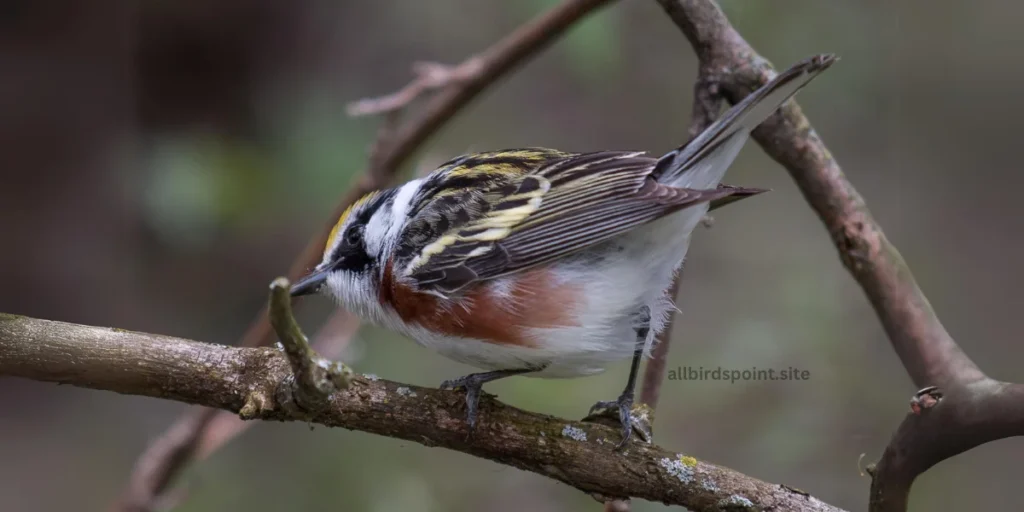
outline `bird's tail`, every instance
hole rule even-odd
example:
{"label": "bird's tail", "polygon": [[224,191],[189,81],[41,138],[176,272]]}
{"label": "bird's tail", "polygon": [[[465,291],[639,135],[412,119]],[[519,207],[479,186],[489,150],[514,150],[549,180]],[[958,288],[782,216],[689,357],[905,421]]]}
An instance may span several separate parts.
{"label": "bird's tail", "polygon": [[668,153],[659,159],[651,175],[660,183],[672,186],[699,189],[709,189],[716,188],[748,138],[751,131],[766,119],[801,88],[836,61],[836,57],[825,53],[803,61],[791,67],[732,107],[708,128],[686,144]]}

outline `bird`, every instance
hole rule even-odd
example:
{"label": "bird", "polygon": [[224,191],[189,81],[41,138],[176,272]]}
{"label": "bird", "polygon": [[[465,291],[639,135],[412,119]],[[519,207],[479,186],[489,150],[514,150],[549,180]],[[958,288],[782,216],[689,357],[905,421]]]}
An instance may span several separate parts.
{"label": "bird", "polygon": [[695,227],[709,211],[765,191],[720,183],[752,131],[794,94],[831,65],[836,57],[827,53],[799,62],[739,101],[690,141],[656,159],[641,151],[568,152],[544,148],[522,148],[466,154],[447,161],[429,174],[392,188],[370,192],[345,209],[329,234],[321,262],[291,287],[293,297],[321,292],[364,319],[402,334],[444,356],[484,371],[445,381],[440,387],[465,391],[466,421],[471,434],[476,425],[483,384],[516,375],[546,378],[579,377],[603,372],[610,364],[632,358],[626,387],[616,400],[599,402],[589,411],[617,417],[623,431],[618,447],[626,446],[634,430],[649,443],[651,430],[636,417],[634,391],[638,370],[675,307],[667,290],[684,261]]}

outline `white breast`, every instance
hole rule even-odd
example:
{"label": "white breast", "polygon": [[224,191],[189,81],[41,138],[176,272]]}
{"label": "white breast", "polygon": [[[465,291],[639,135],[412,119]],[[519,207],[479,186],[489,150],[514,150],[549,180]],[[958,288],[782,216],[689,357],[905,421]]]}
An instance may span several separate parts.
{"label": "white breast", "polygon": [[[378,316],[381,323],[454,360],[485,370],[545,367],[542,371],[527,375],[538,377],[572,377],[600,372],[610,363],[631,358],[637,344],[635,316],[643,305],[651,309],[651,328],[644,348],[649,351],[655,335],[662,330],[673,306],[666,294],[674,273],[682,262],[689,243],[689,235],[708,207],[703,205],[681,211],[573,256],[556,261],[550,267],[557,281],[583,287],[585,299],[575,309],[575,326],[528,329],[537,347],[505,345],[479,340],[449,336],[432,332],[418,326],[405,324],[394,312],[380,311]],[[498,296],[511,288],[508,279],[497,279],[486,284]]]}

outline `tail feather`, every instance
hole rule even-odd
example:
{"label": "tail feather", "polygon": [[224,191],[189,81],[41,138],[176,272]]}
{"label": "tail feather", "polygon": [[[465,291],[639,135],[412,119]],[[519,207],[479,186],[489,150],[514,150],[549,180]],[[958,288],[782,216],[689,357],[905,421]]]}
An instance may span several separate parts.
{"label": "tail feather", "polygon": [[800,89],[834,63],[836,59],[833,55],[823,54],[803,61],[791,67],[732,107],[707,129],[686,144],[660,158],[651,174],[658,182],[672,186],[705,189],[717,186],[747,140],[751,131],[759,125]]}
{"label": "tail feather", "polygon": [[709,212],[742,199],[763,193],[771,189],[740,187],[735,187],[727,185],[719,185],[718,190],[725,189],[731,192],[729,195],[709,201]]}

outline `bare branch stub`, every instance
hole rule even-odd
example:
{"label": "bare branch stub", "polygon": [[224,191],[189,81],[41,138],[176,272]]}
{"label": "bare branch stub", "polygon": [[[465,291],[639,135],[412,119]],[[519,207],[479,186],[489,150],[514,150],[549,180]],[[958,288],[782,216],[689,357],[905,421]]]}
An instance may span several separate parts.
{"label": "bare branch stub", "polygon": [[966,386],[956,386],[948,390],[934,387],[923,388],[911,398],[910,410],[896,431],[875,467],[872,476],[870,507],[871,512],[899,512],[907,510],[910,489],[916,477],[942,461],[991,441],[1017,436],[1024,436],[1024,385],[985,379]]}
{"label": "bare branch stub", "polygon": [[[863,199],[849,181],[796,103],[790,101],[751,134],[771,157],[785,167],[828,230],[844,265],[864,290],[909,376],[923,390],[912,401],[912,412],[907,415],[873,470],[870,503],[871,512],[905,512],[910,488],[916,477],[938,462],[989,441],[1024,434],[1024,386],[992,380],[977,367],[944,328],[906,264],[867,209]],[[688,39],[705,69],[711,69],[722,94],[734,103],[775,76],[772,67],[736,31],[713,0],[657,0]]]}
{"label": "bare branch stub", "polygon": [[292,380],[291,393],[300,408],[307,412],[314,413],[326,407],[332,394],[337,391],[347,388],[352,379],[352,371],[343,364],[326,360],[311,348],[306,337],[292,314],[289,280],[282,277],[274,280],[270,286],[269,312],[270,322],[278,336],[292,369]]}

